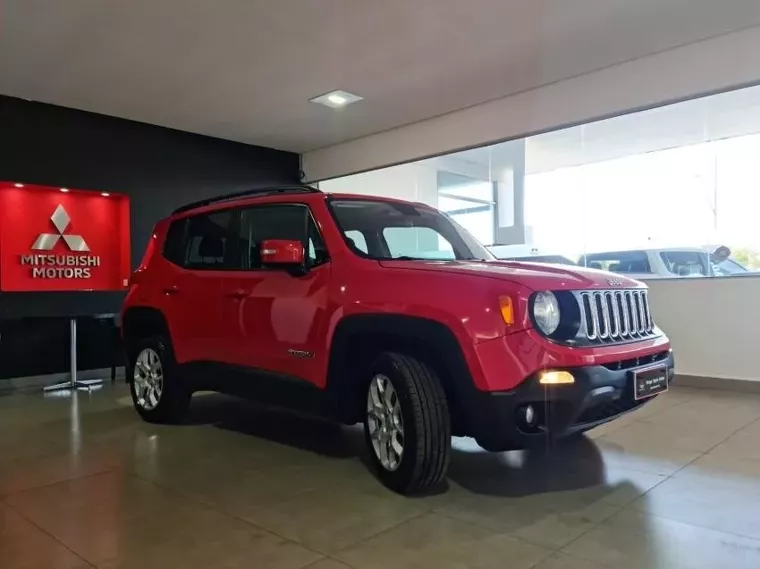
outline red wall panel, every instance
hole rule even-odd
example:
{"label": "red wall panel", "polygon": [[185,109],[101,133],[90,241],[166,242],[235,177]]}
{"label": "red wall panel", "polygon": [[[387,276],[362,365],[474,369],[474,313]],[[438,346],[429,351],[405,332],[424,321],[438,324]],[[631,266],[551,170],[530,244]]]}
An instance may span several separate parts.
{"label": "red wall panel", "polygon": [[114,291],[127,289],[130,272],[130,234],[129,201],[126,195],[56,188],[26,185],[21,187],[14,183],[0,182],[0,291]]}

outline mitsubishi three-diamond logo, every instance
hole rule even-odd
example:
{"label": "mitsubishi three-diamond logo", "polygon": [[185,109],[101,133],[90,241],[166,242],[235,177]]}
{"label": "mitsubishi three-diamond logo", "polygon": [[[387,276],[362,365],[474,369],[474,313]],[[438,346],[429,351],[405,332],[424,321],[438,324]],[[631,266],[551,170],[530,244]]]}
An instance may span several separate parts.
{"label": "mitsubishi three-diamond logo", "polygon": [[90,250],[82,236],[64,233],[69,225],[71,220],[63,205],[58,205],[50,219],[58,232],[57,234],[45,233],[41,233],[37,238],[32,246],[32,250],[45,251],[51,251],[62,237],[70,250],[77,252],[89,252]]}
{"label": "mitsubishi three-diamond logo", "polygon": [[[66,279],[89,279],[92,275],[91,268],[100,266],[100,256],[90,254],[90,248],[82,236],[66,232],[71,222],[70,216],[62,205],[58,205],[50,219],[57,233],[40,233],[30,248],[37,253],[21,256],[21,264],[31,266],[31,278]],[[62,239],[70,253],[65,255],[53,253],[54,248]]]}

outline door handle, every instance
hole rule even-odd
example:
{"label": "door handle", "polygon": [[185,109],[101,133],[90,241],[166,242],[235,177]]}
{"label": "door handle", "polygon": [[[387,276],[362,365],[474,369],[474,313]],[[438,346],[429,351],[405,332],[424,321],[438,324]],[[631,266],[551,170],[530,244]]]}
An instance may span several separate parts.
{"label": "door handle", "polygon": [[247,297],[249,294],[249,292],[245,290],[241,289],[236,290],[228,293],[227,296],[234,299],[241,299]]}
{"label": "door handle", "polygon": [[164,294],[169,295],[171,295],[175,294],[179,292],[179,287],[176,285],[172,285],[172,286],[164,288],[163,290]]}

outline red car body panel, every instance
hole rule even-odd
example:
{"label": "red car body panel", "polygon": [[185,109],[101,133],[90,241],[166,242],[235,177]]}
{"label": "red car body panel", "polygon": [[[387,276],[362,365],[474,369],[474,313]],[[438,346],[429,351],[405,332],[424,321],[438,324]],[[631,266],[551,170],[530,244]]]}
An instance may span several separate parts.
{"label": "red car body panel", "polygon": [[[327,385],[331,343],[338,325],[348,316],[372,314],[397,314],[435,321],[449,328],[459,344],[477,389],[485,392],[512,390],[538,370],[603,364],[670,350],[665,335],[630,343],[581,348],[553,343],[534,329],[527,311],[531,293],[543,290],[583,290],[644,287],[635,280],[591,269],[496,261],[379,261],[360,257],[349,248],[328,207],[324,193],[258,197],[204,207],[174,216],[170,219],[226,208],[271,203],[308,204],[324,240],[331,261],[297,278],[283,271],[190,271],[174,265],[160,255],[169,221],[158,222],[147,255],[134,275],[125,308],[144,306],[158,309],[166,316],[177,362],[215,360],[301,378],[322,389]],[[512,325],[505,324],[497,303],[500,296],[511,297],[517,317]],[[337,199],[356,199],[360,196],[330,195]],[[373,196],[373,200],[398,201]],[[307,359],[293,354],[311,354]]]}
{"label": "red car body panel", "polygon": [[602,365],[612,362],[647,356],[669,350],[670,346],[668,339],[663,336],[634,343],[612,346],[580,348],[570,348],[549,341],[533,329],[475,345],[475,359],[470,361],[471,371],[479,389],[487,391],[503,391],[516,388],[523,380],[540,370]]}

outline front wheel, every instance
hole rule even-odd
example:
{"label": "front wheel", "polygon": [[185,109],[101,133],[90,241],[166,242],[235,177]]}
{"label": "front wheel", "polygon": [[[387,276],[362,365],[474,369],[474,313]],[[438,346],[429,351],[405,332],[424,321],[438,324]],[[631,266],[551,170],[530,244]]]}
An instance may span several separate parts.
{"label": "front wheel", "polygon": [[170,345],[166,340],[160,337],[153,337],[139,343],[129,363],[129,382],[134,407],[144,420],[154,423],[178,423],[184,418],[190,403],[191,391],[176,374],[177,368]]}
{"label": "front wheel", "polygon": [[436,487],[446,475],[451,454],[451,426],[446,397],[438,377],[428,365],[413,357],[395,353],[385,353],[380,356],[372,366],[366,396],[365,436],[378,474],[384,484],[395,491],[404,494],[410,494]]}

